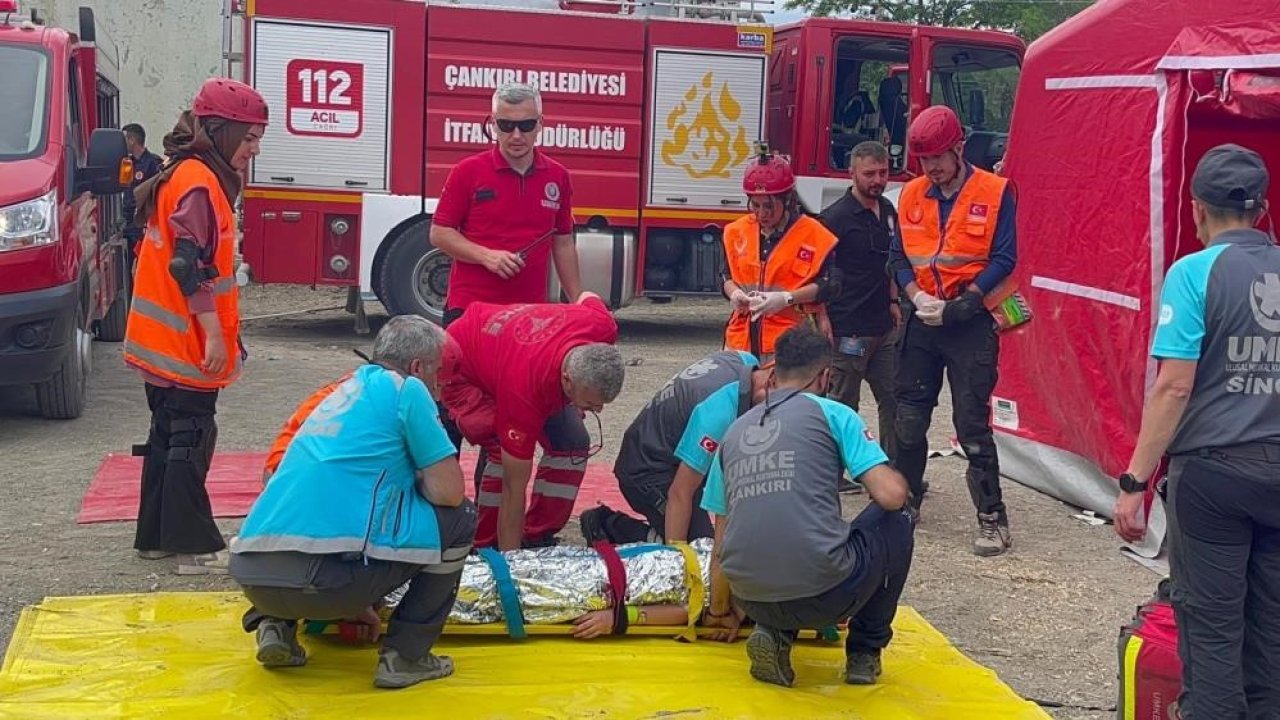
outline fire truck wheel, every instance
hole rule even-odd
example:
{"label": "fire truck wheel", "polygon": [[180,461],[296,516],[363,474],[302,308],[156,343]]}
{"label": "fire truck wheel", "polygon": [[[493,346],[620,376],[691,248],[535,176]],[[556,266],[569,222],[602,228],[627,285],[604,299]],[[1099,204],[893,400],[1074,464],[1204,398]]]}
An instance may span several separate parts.
{"label": "fire truck wheel", "polygon": [[55,375],[49,380],[35,386],[37,403],[42,416],[49,419],[75,419],[82,414],[87,399],[87,382],[91,370],[92,348],[92,335],[86,327],[84,307],[79,306],[67,340],[71,345]]}
{"label": "fire truck wheel", "polygon": [[99,340],[109,342],[119,342],[124,340],[126,330],[131,298],[131,287],[132,275],[129,264],[129,254],[127,250],[120,253],[117,258],[117,271],[119,275],[117,295],[104,316],[98,323],[97,336]]}
{"label": "fire truck wheel", "polygon": [[428,239],[430,220],[425,218],[403,230],[394,240],[381,264],[380,279],[383,303],[392,315],[417,314],[439,324],[442,320],[447,284],[452,261],[449,256],[431,246]]}

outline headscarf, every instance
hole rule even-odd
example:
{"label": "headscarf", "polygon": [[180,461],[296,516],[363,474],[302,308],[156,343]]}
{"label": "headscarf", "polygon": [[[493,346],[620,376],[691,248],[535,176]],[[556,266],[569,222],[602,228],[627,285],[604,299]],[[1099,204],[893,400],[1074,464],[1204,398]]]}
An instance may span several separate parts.
{"label": "headscarf", "polygon": [[251,127],[248,123],[213,117],[198,118],[187,110],[179,118],[172,131],[164,137],[163,144],[169,159],[159,173],[133,189],[136,202],[135,224],[145,225],[155,208],[156,197],[160,186],[167,182],[182,161],[193,158],[202,162],[214,172],[229,203],[234,203],[241,190],[241,174],[230,165],[230,160],[237,151]]}

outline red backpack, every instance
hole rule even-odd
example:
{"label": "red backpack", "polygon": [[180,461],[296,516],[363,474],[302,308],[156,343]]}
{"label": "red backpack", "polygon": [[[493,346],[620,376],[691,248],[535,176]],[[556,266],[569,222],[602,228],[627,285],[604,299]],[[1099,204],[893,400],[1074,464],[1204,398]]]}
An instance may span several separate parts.
{"label": "red backpack", "polygon": [[1169,713],[1169,706],[1176,701],[1181,690],[1181,664],[1177,650],[1178,635],[1174,612],[1168,598],[1169,579],[1165,578],[1159,585],[1155,596],[1137,609],[1133,621],[1121,629],[1119,641],[1120,678],[1117,720],[1143,720],[1173,718]]}

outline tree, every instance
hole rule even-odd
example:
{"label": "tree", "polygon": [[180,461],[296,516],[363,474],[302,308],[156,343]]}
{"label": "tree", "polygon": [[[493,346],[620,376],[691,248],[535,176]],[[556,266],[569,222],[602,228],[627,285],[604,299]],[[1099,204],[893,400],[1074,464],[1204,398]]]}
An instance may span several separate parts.
{"label": "tree", "polygon": [[838,15],[856,18],[885,20],[905,23],[974,28],[994,28],[1015,32],[1028,43],[1090,5],[1094,0],[871,0],[787,0],[786,7],[805,10],[816,16]]}

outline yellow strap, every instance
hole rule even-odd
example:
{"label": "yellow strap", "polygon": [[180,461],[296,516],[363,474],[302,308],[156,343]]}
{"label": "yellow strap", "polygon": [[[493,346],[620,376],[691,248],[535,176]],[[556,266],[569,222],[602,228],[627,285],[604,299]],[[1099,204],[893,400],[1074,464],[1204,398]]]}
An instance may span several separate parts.
{"label": "yellow strap", "polygon": [[1143,637],[1133,635],[1128,640],[1125,648],[1123,674],[1123,703],[1122,714],[1123,720],[1135,720],[1136,708],[1136,672],[1138,655],[1143,643]]}
{"label": "yellow strap", "polygon": [[671,545],[681,552],[684,558],[685,574],[685,583],[690,588],[687,628],[676,638],[692,642],[696,640],[698,635],[696,626],[704,604],[706,591],[696,554],[687,542],[676,542]]}

